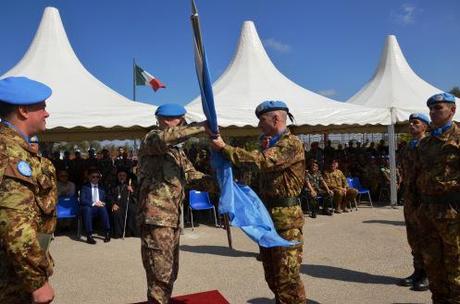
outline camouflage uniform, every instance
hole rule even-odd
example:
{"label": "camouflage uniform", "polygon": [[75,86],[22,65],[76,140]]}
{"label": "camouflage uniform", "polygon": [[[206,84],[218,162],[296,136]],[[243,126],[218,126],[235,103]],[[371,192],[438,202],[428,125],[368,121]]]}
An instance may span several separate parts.
{"label": "camouflage uniform", "polygon": [[141,145],[139,153],[139,207],[141,224],[142,252],[142,258],[147,277],[148,291],[147,298],[154,303],[167,304],[170,300],[174,282],[177,278],[179,257],[180,209],[184,196],[184,187],[188,182],[199,180],[209,179],[209,177],[200,172],[196,171],[182,149],[176,145],[194,135],[204,131],[204,127],[188,126],[179,126],[160,130],[153,130],[146,135]]}
{"label": "camouflage uniform", "polygon": [[420,143],[418,147],[415,173],[413,177],[416,181],[416,191],[411,192],[411,201],[420,200],[421,204],[417,212],[421,230],[421,244],[423,249],[422,253],[432,295],[433,303],[460,303],[460,168],[460,129],[454,124],[440,136],[427,136]]}
{"label": "camouflage uniform", "polygon": [[413,186],[409,184],[415,180],[413,175],[414,173],[414,166],[416,159],[416,147],[412,148],[409,145],[405,147],[400,156],[400,160],[402,167],[402,173],[405,185],[403,194],[404,204],[404,216],[406,224],[407,237],[409,245],[410,245],[413,258],[413,263],[415,271],[418,272],[423,271],[423,259],[420,244],[420,230],[417,218],[417,209],[419,205],[419,201],[413,201],[413,196],[410,192],[415,190]]}
{"label": "camouflage uniform", "polygon": [[[323,187],[324,179],[320,171],[318,171],[315,173],[311,172],[307,170],[306,173],[306,178],[309,182],[317,194],[317,196],[318,196],[322,197],[323,203],[323,212],[327,211],[328,206],[332,206],[332,195],[329,194]],[[310,193],[308,193],[307,198],[309,201],[313,206],[313,208],[317,208],[317,199],[316,197],[312,197]]]}
{"label": "camouflage uniform", "polygon": [[[31,303],[31,293],[45,284],[53,271],[53,262],[47,248],[49,244],[50,236],[54,231],[56,223],[55,206],[57,200],[56,177],[54,166],[48,159],[40,157],[16,131],[0,124],[0,303]],[[29,178],[20,172],[17,164],[22,161],[27,162],[32,170],[32,174]]]}
{"label": "camouflage uniform", "polygon": [[260,248],[261,256],[268,285],[275,295],[276,303],[281,304],[290,303],[288,304],[306,303],[306,297],[304,287],[300,277],[300,266],[302,261],[303,241],[303,231],[304,218],[300,204],[284,207],[280,206],[280,200],[288,198],[296,198],[300,195],[305,179],[305,167],[303,145],[301,141],[287,130],[275,145],[263,151],[256,150],[251,152],[227,145],[222,149],[223,153],[235,166],[260,172],[259,183],[259,195],[266,205],[272,217],[277,232],[285,239],[298,241],[302,244],[288,248],[283,247],[265,248]]}
{"label": "camouflage uniform", "polygon": [[[324,172],[324,179],[329,188],[334,192],[334,203],[337,209],[339,208],[341,203],[345,201],[346,205],[347,204],[354,200],[358,194],[357,190],[348,186],[345,175],[343,174],[341,170],[337,169],[333,171],[328,170]],[[347,188],[346,195],[344,195],[338,190],[341,188]]]}

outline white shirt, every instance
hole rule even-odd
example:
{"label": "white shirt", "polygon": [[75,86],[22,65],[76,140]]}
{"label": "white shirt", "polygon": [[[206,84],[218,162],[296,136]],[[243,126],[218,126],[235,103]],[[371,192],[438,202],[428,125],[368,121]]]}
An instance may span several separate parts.
{"label": "white shirt", "polygon": [[92,184],[91,182],[92,194],[92,206],[95,206],[96,202],[100,201],[99,200],[99,192],[98,185],[96,184]]}

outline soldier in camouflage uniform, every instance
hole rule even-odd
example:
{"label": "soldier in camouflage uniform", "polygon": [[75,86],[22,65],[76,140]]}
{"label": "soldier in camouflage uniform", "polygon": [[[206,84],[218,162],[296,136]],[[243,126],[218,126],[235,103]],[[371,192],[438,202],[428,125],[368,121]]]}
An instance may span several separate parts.
{"label": "soldier in camouflage uniform", "polygon": [[149,303],[162,304],[169,304],[174,282],[178,275],[180,223],[181,205],[185,195],[184,188],[187,183],[194,181],[200,181],[206,183],[210,177],[196,171],[179,144],[191,137],[205,130],[204,123],[193,125],[186,125],[184,117],[185,111],[184,107],[174,104],[166,104],[159,107],[155,113],[159,123],[159,128],[149,132],[142,141],[139,153],[139,208],[141,221],[142,255],[143,264],[146,272],[148,289],[147,295]]}
{"label": "soldier in camouflage uniform", "polygon": [[328,210],[329,206],[332,208],[333,206],[333,191],[329,189],[320,171],[319,170],[319,166],[316,160],[310,160],[308,163],[308,170],[306,170],[306,191],[307,189],[306,197],[308,201],[312,207],[312,217],[315,218],[318,207],[318,199],[320,196],[323,204],[322,214],[326,215],[332,215],[332,210]]}
{"label": "soldier in camouflage uniform", "polygon": [[415,185],[415,190],[410,192],[412,201],[420,201],[421,204],[417,212],[419,222],[422,253],[424,264],[428,277],[433,303],[460,303],[460,167],[460,129],[452,120],[456,109],[454,96],[447,93],[443,93],[435,95],[428,99],[427,104],[430,110],[431,124],[431,134],[423,139],[418,146],[416,155],[417,159],[412,183],[408,186]]}
{"label": "soldier in camouflage uniform", "polygon": [[334,192],[334,196],[335,212],[337,213],[348,212],[347,205],[355,199],[356,199],[358,192],[356,189],[349,187],[345,176],[342,171],[338,169],[338,160],[333,160],[325,171],[324,174],[324,179],[329,188]]}
{"label": "soldier in camouflage uniform", "polygon": [[282,247],[266,248],[260,248],[260,257],[263,263],[265,278],[269,287],[275,295],[276,304],[306,304],[306,297],[303,283],[300,277],[300,266],[302,261],[303,241],[303,231],[304,217],[298,198],[304,185],[305,179],[305,166],[303,145],[297,136],[291,134],[286,125],[287,115],[291,116],[285,103],[280,101],[267,101],[260,104],[256,109],[256,115],[259,119],[259,125],[264,133],[261,139],[261,149],[250,152],[243,149],[230,146],[225,143],[220,136],[212,142],[213,148],[222,151],[223,155],[227,158],[237,167],[259,171],[259,195],[266,206],[273,220],[276,230],[283,238],[300,242],[300,244],[289,248]]}
{"label": "soldier in camouflage uniform", "polygon": [[428,290],[428,284],[423,264],[422,249],[420,245],[420,230],[416,212],[420,202],[411,200],[412,196],[409,191],[413,191],[414,187],[408,184],[415,179],[411,176],[414,174],[414,166],[416,159],[416,149],[419,143],[424,137],[430,122],[429,117],[422,113],[414,113],[409,116],[409,132],[413,138],[400,154],[400,160],[402,167],[402,177],[405,184],[403,195],[404,199],[404,214],[406,225],[407,237],[413,258],[414,271],[412,275],[399,281],[399,285],[406,286],[412,286],[413,290],[420,291]]}
{"label": "soldier in camouflage uniform", "polygon": [[43,84],[24,77],[8,77],[0,81],[0,116],[2,120],[0,124],[0,303],[4,304],[17,303],[50,303],[54,297],[54,292],[48,280],[53,271],[53,263],[48,250],[49,243],[56,224],[55,209],[57,194],[55,170],[51,162],[37,155],[38,150],[29,144],[29,139],[32,135],[45,130],[45,119],[49,116],[45,109],[45,101],[51,94],[51,89]]}

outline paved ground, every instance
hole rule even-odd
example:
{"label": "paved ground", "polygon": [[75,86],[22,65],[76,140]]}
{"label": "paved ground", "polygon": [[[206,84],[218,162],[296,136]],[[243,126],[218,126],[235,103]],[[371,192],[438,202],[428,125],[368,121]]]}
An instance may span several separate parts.
{"label": "paved ground", "polygon": [[[344,304],[367,303],[371,304],[386,303],[404,304],[415,303],[430,303],[430,292],[416,292],[395,285],[396,280],[411,273],[411,258],[405,236],[405,228],[401,208],[396,210],[386,207],[372,208],[362,207],[359,211],[330,217],[321,215],[316,219],[307,218],[304,232],[305,236],[304,261],[301,270],[310,303],[340,303]],[[101,239],[95,247],[66,236],[57,236],[51,248],[56,264],[55,275],[51,278],[57,294],[55,303],[132,303],[145,300],[145,276],[140,257],[140,239],[129,238],[104,244]],[[193,232],[188,228],[181,240],[181,256],[179,277],[175,285],[174,296],[208,290],[217,289],[232,303],[246,303],[259,304],[274,303],[272,295],[264,281],[262,265],[254,258],[259,248],[238,229],[232,229],[235,250],[228,249],[225,230],[202,225]]]}

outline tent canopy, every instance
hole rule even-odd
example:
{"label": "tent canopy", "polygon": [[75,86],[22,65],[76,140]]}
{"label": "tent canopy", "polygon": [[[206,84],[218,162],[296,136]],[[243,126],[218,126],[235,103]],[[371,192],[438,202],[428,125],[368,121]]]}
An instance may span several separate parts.
{"label": "tent canopy", "polygon": [[[392,110],[392,123],[399,123],[407,121],[410,114],[416,112],[428,113],[428,109],[426,105],[426,100],[431,96],[442,91],[423,80],[413,71],[406,60],[394,35],[389,35],[386,39],[379,64],[371,80],[359,91],[346,102],[348,103]],[[460,113],[456,113],[455,119],[460,122]],[[460,102],[458,98],[456,102]]]}
{"label": "tent canopy", "polygon": [[26,76],[40,81],[50,86],[54,92],[47,102],[47,109],[50,115],[47,121],[47,130],[41,139],[49,141],[75,141],[91,139],[118,139],[135,138],[144,135],[147,128],[151,127],[155,122],[154,114],[155,106],[137,102],[128,99],[109,88],[88,72],[76,56],[68,39],[57,8],[48,7],[45,10],[38,29],[30,46],[23,58],[10,70],[0,77],[15,76]]}
{"label": "tent canopy", "polygon": [[[247,21],[243,24],[238,46],[232,61],[224,72],[213,85],[217,113],[220,126],[232,128],[247,126],[256,127],[258,122],[254,112],[257,105],[264,100],[282,100],[286,102],[295,117],[295,123],[302,132],[308,132],[312,130],[307,126],[314,126],[315,131],[328,130],[336,130],[342,132],[371,125],[388,125],[390,121],[389,111],[364,107],[335,101],[305,89],[291,81],[278,70],[271,61],[267,54],[257,33],[254,23],[251,21]],[[204,120],[201,107],[201,97],[197,97],[186,106],[189,112],[188,118],[192,120]]]}

